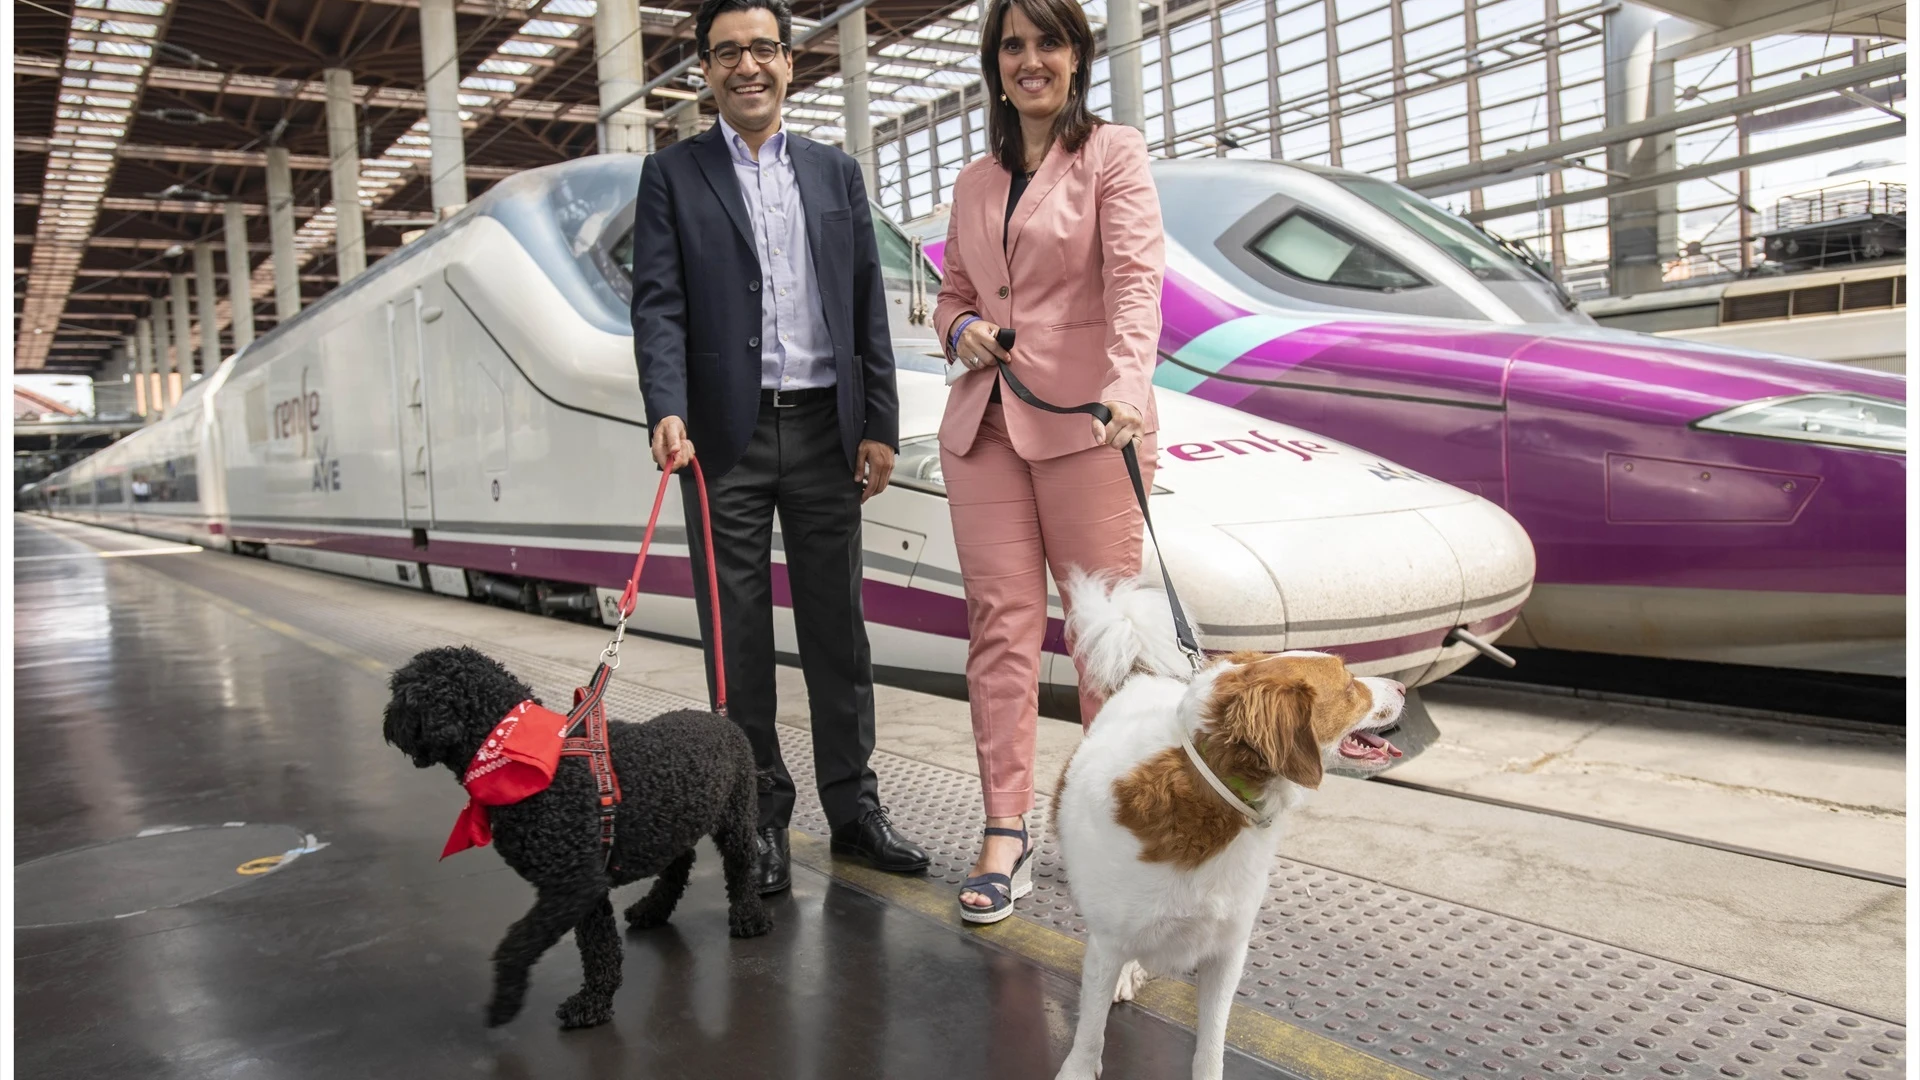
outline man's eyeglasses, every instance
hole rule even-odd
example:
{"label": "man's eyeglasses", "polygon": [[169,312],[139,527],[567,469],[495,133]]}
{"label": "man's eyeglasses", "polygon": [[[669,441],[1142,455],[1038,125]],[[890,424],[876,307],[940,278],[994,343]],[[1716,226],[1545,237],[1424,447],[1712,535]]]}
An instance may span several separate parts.
{"label": "man's eyeglasses", "polygon": [[744,47],[735,42],[727,41],[713,45],[708,52],[708,56],[724,67],[731,68],[737,66],[744,52],[750,52],[756,62],[763,65],[771,63],[786,48],[781,42],[762,38],[753,41]]}

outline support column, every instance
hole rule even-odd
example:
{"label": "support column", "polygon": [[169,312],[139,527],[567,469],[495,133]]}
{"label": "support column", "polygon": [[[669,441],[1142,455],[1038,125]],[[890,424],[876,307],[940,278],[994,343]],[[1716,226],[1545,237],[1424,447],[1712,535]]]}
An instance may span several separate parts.
{"label": "support column", "polygon": [[[464,160],[464,135],[460,121],[458,97],[460,74],[453,0],[420,0],[420,24],[431,154],[431,197],[436,214],[443,219],[464,206],[468,199]],[[602,0],[600,7],[610,6],[608,0]],[[332,111],[330,103],[330,131],[332,123]]]}
{"label": "support column", "polygon": [[267,149],[268,212],[270,229],[270,259],[273,265],[277,320],[282,323],[299,313],[301,306],[298,253],[295,242],[294,209],[289,150],[278,146]]}
{"label": "support column", "polygon": [[200,242],[193,245],[195,273],[196,311],[199,323],[201,368],[203,373],[210,374],[217,368],[221,360],[220,337],[216,314],[215,274],[213,243]]}
{"label": "support column", "polygon": [[231,312],[231,324],[235,352],[244,349],[254,338],[253,304],[250,286],[251,269],[246,220],[243,205],[230,201],[224,208],[224,232]]}
{"label": "support column", "polygon": [[171,336],[175,354],[178,383],[168,388],[168,405],[176,403],[182,391],[189,385],[194,368],[188,275],[183,273],[170,274],[170,311],[172,319]]}
{"label": "support column", "polygon": [[699,112],[697,103],[689,102],[673,110],[677,139],[683,141],[691,138],[699,132]]}
{"label": "support column", "polygon": [[[1604,17],[1603,45],[1606,98],[1606,122],[1609,126],[1639,121],[1674,110],[1674,63],[1657,59],[1657,24],[1665,17],[1653,11],[1628,5]],[[1615,296],[1657,291],[1663,284],[1662,261],[1677,256],[1677,186],[1668,184],[1609,199],[1610,291]],[[1675,135],[1667,132],[1607,148],[1609,170],[1635,179],[1675,169]]]}
{"label": "support column", "polygon": [[[598,61],[599,106],[602,110],[642,88],[648,80],[638,0],[600,0],[596,7],[594,37]],[[652,149],[650,125],[643,98],[638,98],[604,121],[604,139],[600,153],[650,153]]]}
{"label": "support column", "polygon": [[164,416],[171,402],[171,388],[175,381],[174,357],[170,339],[169,300],[163,295],[153,299],[152,326],[155,370],[158,378],[154,399],[158,413]]}
{"label": "support column", "polygon": [[1120,0],[1108,4],[1107,40],[1106,45],[1109,67],[1110,108],[1114,122],[1145,132],[1144,81],[1141,51],[1143,30],[1143,21],[1137,0]]}
{"label": "support column", "polygon": [[837,26],[839,57],[844,103],[844,150],[860,164],[866,190],[871,198],[877,194],[877,174],[870,115],[869,64],[869,39],[866,13],[863,8],[842,19]]}
{"label": "support column", "polygon": [[108,359],[98,367],[92,377],[93,397],[93,416],[101,418],[132,411],[133,372],[137,366],[131,335],[125,335],[121,342],[110,350]]}
{"label": "support column", "polygon": [[136,395],[136,408],[141,416],[151,419],[158,414],[158,398],[154,373],[154,350],[152,322],[147,316],[136,319],[134,339],[139,383]]}
{"label": "support column", "polygon": [[365,271],[367,263],[363,213],[358,199],[360,158],[351,72],[333,67],[324,71],[327,98],[326,111],[330,163],[332,200],[336,215],[336,257],[340,285],[344,285]]}

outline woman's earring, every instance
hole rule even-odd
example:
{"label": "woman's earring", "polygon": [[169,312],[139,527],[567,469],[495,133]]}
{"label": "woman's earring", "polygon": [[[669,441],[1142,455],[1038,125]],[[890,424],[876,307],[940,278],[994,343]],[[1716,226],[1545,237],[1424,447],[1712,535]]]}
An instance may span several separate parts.
{"label": "woman's earring", "polygon": [[1000,94],[999,99],[1002,103],[1007,103],[1009,99],[1004,92]]}

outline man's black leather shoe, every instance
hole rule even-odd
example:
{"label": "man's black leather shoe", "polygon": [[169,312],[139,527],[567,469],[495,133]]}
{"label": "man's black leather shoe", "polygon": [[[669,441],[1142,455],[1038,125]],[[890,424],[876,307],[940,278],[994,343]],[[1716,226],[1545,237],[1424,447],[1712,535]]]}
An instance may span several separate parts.
{"label": "man's black leather shoe", "polygon": [[769,895],[787,890],[790,886],[790,861],[788,832],[785,828],[763,827],[754,834],[757,857],[755,880],[760,895]]}
{"label": "man's black leather shoe", "polygon": [[839,826],[831,833],[831,852],[835,855],[851,855],[861,857],[877,870],[900,873],[917,872],[926,869],[930,860],[923,849],[900,834],[891,823],[885,808],[875,808],[863,814],[857,821]]}

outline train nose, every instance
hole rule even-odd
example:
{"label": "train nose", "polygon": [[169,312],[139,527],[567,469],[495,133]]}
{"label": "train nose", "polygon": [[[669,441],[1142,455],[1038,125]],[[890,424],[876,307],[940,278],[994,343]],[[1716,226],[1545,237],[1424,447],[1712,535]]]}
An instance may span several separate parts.
{"label": "train nose", "polygon": [[1448,505],[1373,514],[1179,529],[1177,546],[1163,534],[1175,580],[1210,650],[1318,650],[1340,655],[1354,674],[1389,677],[1404,690],[1450,674],[1478,654],[1448,637],[1456,626],[1468,626],[1482,639],[1496,638],[1511,625],[1530,589],[1534,570],[1533,549],[1517,522],[1493,504],[1473,497]]}

